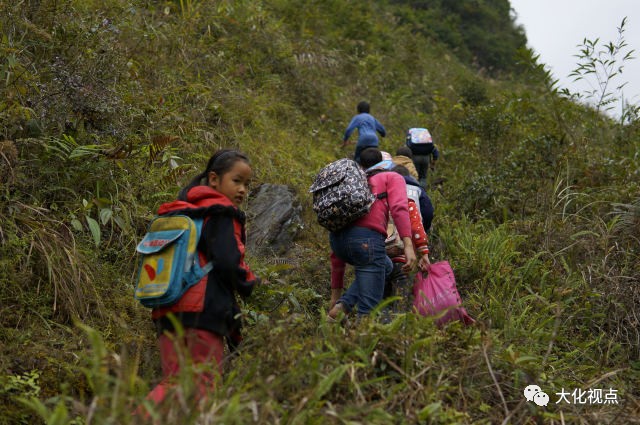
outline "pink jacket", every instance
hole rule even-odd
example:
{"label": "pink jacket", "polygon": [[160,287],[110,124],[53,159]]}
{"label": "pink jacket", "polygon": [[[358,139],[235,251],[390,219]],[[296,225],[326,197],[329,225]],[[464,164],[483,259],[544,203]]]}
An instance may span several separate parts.
{"label": "pink jacket", "polygon": [[[403,177],[394,172],[380,172],[370,177],[368,180],[374,194],[387,193],[387,197],[376,201],[372,206],[368,214],[356,221],[351,225],[363,227],[379,232],[386,238],[387,232],[387,226],[390,212],[392,216],[400,237],[411,237],[411,226],[406,191],[406,184]],[[345,262],[339,258],[332,252],[330,257],[331,263],[331,288],[343,288],[343,283],[345,267]]]}
{"label": "pink jacket", "polygon": [[411,227],[409,215],[406,191],[406,184],[403,177],[394,172],[381,172],[374,175],[368,179],[370,185],[373,193],[377,195],[386,192],[388,197],[375,201],[368,214],[354,222],[353,226],[365,227],[378,232],[386,237],[387,233],[387,225],[390,212],[399,233],[400,237],[411,237]]}

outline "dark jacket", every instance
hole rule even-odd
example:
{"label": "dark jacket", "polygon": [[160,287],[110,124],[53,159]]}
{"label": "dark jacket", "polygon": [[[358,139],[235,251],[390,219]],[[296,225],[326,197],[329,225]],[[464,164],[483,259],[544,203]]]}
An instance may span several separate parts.
{"label": "dark jacket", "polygon": [[428,156],[431,155],[433,160],[435,161],[439,159],[439,152],[437,148],[433,143],[425,144],[414,144],[407,141],[407,145],[411,150],[413,155],[424,155]]}
{"label": "dark jacket", "polygon": [[418,187],[420,190],[419,202],[420,210],[422,217],[422,221],[425,232],[429,232],[433,220],[434,214],[434,208],[432,203],[429,197],[426,192],[415,179],[411,176],[403,176],[406,184]]}
{"label": "dark jacket", "polygon": [[244,297],[249,296],[258,280],[244,261],[245,247],[245,215],[225,196],[207,186],[196,186],[187,193],[187,202],[178,200],[160,205],[158,215],[175,214],[183,214],[194,217],[199,216],[205,217],[202,233],[198,246],[199,257],[201,266],[211,260],[214,265],[213,270],[185,293],[177,303],[171,306],[152,310],[152,316],[160,332],[173,329],[173,325],[167,315],[173,313],[183,327],[202,329],[226,336],[240,328],[241,323],[238,315],[240,311],[235,298],[236,293]]}

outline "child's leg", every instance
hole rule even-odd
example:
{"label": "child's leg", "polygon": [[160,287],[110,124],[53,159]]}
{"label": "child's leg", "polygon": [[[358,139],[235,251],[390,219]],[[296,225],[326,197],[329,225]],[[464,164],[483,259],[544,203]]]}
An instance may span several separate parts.
{"label": "child's leg", "polygon": [[410,303],[410,296],[411,288],[409,284],[407,274],[402,270],[403,262],[393,262],[393,270],[385,283],[385,298],[398,296],[402,299],[394,302],[390,307],[393,312],[398,313],[411,311],[408,306]]}
{"label": "child's leg", "polygon": [[[159,339],[159,344],[163,377],[160,383],[147,395],[147,399],[151,400],[158,404],[165,399],[169,390],[174,386],[173,377],[177,375],[185,361],[185,353],[189,354],[194,365],[203,364],[217,369],[217,374],[221,374],[222,361],[224,350],[222,337],[214,333],[203,330],[186,328],[184,338],[177,339],[175,334],[162,334]],[[198,374],[198,384],[200,397],[209,388],[214,389],[216,373],[208,371]]]}
{"label": "child's leg", "polygon": [[222,364],[224,353],[224,340],[222,336],[215,333],[204,330],[196,329],[186,329],[186,342],[193,364],[196,369],[196,377],[198,388],[198,396],[201,398],[205,396],[207,392],[214,390],[217,378],[222,375]]}
{"label": "child's leg", "polygon": [[412,309],[412,286],[410,283],[408,276],[401,268],[403,264],[398,264],[398,273],[395,277],[394,283],[395,295],[401,298],[394,306],[397,313],[409,313]]}
{"label": "child's leg", "polygon": [[419,176],[418,179],[420,186],[426,189],[427,175],[429,163],[429,156],[425,155],[414,155],[413,160],[414,164]]}
{"label": "child's leg", "polygon": [[356,251],[356,247],[361,247],[359,255],[365,264],[354,263],[355,275],[355,283],[358,290],[358,316],[366,315],[378,305],[383,300],[386,277],[391,274],[393,267],[392,262],[386,254],[383,237],[369,238],[367,243],[363,244],[357,240],[352,246],[352,252]]}
{"label": "child's leg", "polygon": [[152,390],[147,396],[146,398],[153,401],[157,404],[160,404],[165,398],[169,389],[172,385],[170,379],[178,373],[179,369],[179,358],[176,346],[175,336],[163,333],[159,338],[158,342],[161,360],[162,375],[162,379]]}

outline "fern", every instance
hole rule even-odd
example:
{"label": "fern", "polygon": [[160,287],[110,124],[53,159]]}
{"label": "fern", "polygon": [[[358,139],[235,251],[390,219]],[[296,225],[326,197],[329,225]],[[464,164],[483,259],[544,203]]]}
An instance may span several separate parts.
{"label": "fern", "polygon": [[152,137],[149,147],[149,162],[153,162],[156,161],[160,153],[162,153],[165,147],[180,139],[180,138],[176,136],[166,135],[160,135]]}

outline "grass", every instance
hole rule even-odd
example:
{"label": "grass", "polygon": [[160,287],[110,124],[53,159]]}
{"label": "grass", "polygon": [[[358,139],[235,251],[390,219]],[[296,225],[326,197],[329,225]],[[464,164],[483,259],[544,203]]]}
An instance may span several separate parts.
{"label": "grass", "polygon": [[[247,337],[239,352],[226,361],[224,377],[203,402],[195,402],[188,366],[176,387],[175,404],[159,409],[149,406],[156,423],[355,423],[511,424],[550,423],[638,423],[639,400],[638,266],[638,184],[635,173],[640,143],[637,122],[622,126],[553,94],[535,68],[492,76],[465,63],[468,46],[450,47],[463,38],[453,36],[444,43],[433,33],[417,28],[402,6],[376,3],[374,10],[339,0],[325,3],[272,0],[265,2],[108,2],[45,1],[23,5],[0,4],[1,61],[0,214],[0,387],[1,424],[40,423],[56,424],[137,423],[131,413],[161,376],[154,332],[147,311],[133,301],[134,246],[160,203],[171,199],[217,148],[232,146],[249,153],[258,183],[285,183],[295,190],[303,207],[304,232],[282,259],[247,256],[253,269],[273,283],[258,289],[244,307]],[[403,141],[404,128],[420,124],[429,127],[442,154],[435,174],[445,182],[429,193],[437,209],[431,241],[433,259],[451,262],[466,309],[479,323],[467,329],[456,323],[439,330],[429,318],[401,314],[388,324],[366,319],[343,327],[325,321],[329,295],[328,234],[316,224],[307,191],[314,174],[325,164],[352,151],[338,147],[345,127],[361,99],[367,99],[389,133],[380,146],[392,153]],[[616,389],[619,403],[555,404],[561,390]],[[547,408],[525,401],[522,389],[535,382],[551,397]]]}

